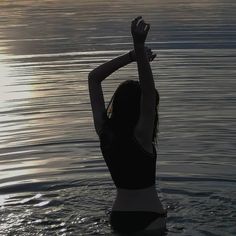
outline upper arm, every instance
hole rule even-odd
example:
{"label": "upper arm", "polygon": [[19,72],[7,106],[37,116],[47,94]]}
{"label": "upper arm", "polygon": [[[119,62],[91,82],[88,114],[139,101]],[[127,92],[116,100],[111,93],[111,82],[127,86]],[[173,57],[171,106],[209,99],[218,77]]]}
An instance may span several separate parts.
{"label": "upper arm", "polygon": [[145,148],[151,151],[152,151],[152,144],[154,125],[155,120],[156,102],[156,92],[155,87],[148,92],[142,91],[140,105],[140,114],[138,122],[135,129],[135,135],[137,139],[143,146]]}
{"label": "upper arm", "polygon": [[95,79],[94,80],[90,74],[89,73],[88,82],[90,99],[92,110],[95,128],[97,134],[99,134],[100,129],[101,130],[104,120],[103,115],[106,109],[105,110],[105,105],[103,93],[102,89],[101,82],[97,82]]}

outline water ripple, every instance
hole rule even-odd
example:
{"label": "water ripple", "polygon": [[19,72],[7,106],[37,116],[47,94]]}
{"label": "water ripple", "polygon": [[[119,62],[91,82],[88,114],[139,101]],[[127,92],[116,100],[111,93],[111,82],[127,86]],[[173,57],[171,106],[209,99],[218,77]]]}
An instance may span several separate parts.
{"label": "water ripple", "polygon": [[[152,64],[154,78],[161,97],[159,110],[160,118],[157,170],[157,191],[168,212],[168,236],[180,235],[235,235],[236,204],[235,199],[236,178],[235,173],[235,138],[236,134],[235,111],[236,21],[234,16],[236,7],[234,0],[186,1],[161,0],[135,1],[118,0],[111,3],[107,0],[99,1],[44,1],[21,0],[14,2],[8,0],[0,2],[0,71],[0,92],[1,96],[0,109],[0,218],[1,235],[113,235],[108,220],[115,193],[115,189],[101,154],[98,139],[94,130],[88,92],[87,73],[100,64],[132,49],[132,38],[127,23],[141,12],[145,19],[152,24],[147,43],[157,55],[157,59]],[[119,83],[126,79],[137,79],[137,67],[134,63],[111,75],[103,85],[106,103],[108,102]]]}

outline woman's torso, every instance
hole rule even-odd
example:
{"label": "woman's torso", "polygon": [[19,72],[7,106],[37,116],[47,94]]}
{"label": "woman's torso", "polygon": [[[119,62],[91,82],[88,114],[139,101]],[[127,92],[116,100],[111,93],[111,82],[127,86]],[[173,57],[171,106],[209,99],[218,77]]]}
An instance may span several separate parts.
{"label": "woman's torso", "polygon": [[146,211],[162,213],[164,212],[164,210],[159,199],[155,186],[156,158],[156,151],[154,145],[152,145],[152,152],[146,150],[139,142],[134,134],[129,136],[118,137],[111,133],[109,129],[105,129],[100,137],[101,148],[103,155],[117,189],[117,193],[112,210],[115,211]]}

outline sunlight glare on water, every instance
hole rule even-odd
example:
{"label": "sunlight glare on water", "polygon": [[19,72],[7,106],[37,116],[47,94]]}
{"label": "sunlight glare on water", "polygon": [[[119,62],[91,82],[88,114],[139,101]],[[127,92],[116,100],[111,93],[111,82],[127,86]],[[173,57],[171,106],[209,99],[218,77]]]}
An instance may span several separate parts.
{"label": "sunlight glare on water", "polygon": [[[18,123],[15,121],[22,119],[22,115],[19,113],[14,113],[14,108],[21,105],[22,109],[24,104],[28,104],[27,100],[32,99],[32,88],[30,84],[22,84],[19,82],[19,78],[16,71],[8,64],[4,62],[6,55],[4,54],[0,54],[0,72],[1,70],[0,79],[1,83],[0,84],[0,95],[1,93],[0,108],[1,112],[0,119],[0,128],[1,132],[0,141],[0,147],[5,147],[7,146],[4,141],[6,138],[8,136],[15,133],[16,130],[27,130],[27,125],[24,123]],[[10,123],[12,125],[6,125]]]}

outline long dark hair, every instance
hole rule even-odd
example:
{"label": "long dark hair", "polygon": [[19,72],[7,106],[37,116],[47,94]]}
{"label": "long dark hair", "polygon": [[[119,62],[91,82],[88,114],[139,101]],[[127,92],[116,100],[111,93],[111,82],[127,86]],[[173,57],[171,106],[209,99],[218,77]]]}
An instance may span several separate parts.
{"label": "long dark hair", "polygon": [[[140,112],[141,91],[140,82],[131,80],[126,80],[118,86],[107,107],[106,111],[106,115],[107,119],[106,123],[112,130],[115,134],[120,135],[128,135],[133,134],[134,130],[139,118]],[[153,133],[153,142],[157,143],[158,123],[159,125],[158,113],[159,95],[156,89],[156,96],[155,117]]]}

